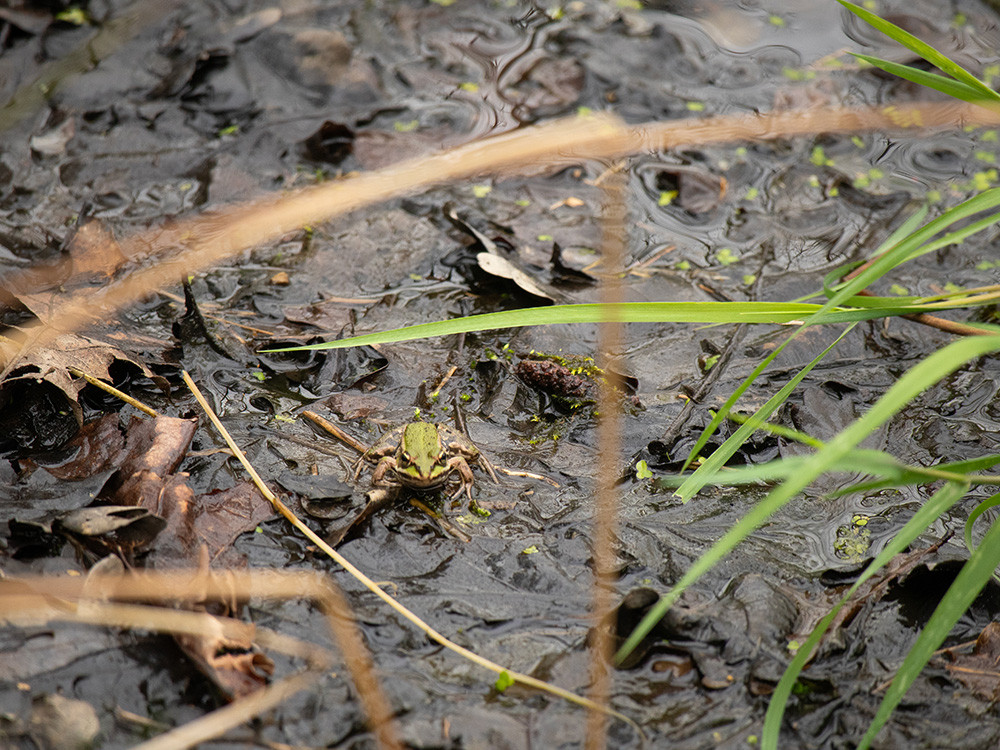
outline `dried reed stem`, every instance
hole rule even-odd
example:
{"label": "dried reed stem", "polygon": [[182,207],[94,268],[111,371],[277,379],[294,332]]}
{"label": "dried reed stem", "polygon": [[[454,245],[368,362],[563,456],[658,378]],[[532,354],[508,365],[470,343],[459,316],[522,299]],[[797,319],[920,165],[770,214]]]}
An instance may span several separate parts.
{"label": "dried reed stem", "polygon": [[[592,599],[591,681],[590,698],[594,703],[607,706],[610,691],[613,648],[610,618],[615,587],[615,543],[617,519],[617,481],[621,443],[620,384],[613,358],[620,352],[623,339],[623,323],[611,313],[599,325],[598,362],[604,372],[598,399],[599,417],[597,432],[598,451],[593,540],[594,581]],[[608,305],[617,305],[624,301],[623,279],[626,238],[626,217],[624,165],[616,165],[605,183],[602,220],[602,259],[606,272],[602,280],[601,300]],[[586,750],[603,750],[606,746],[607,717],[604,713],[593,711],[588,713]]]}
{"label": "dried reed stem", "polygon": [[[46,345],[58,331],[76,330],[94,319],[126,306],[161,287],[175,284],[181,276],[209,268],[248,248],[267,243],[304,226],[324,222],[363,207],[442,184],[486,174],[499,175],[557,167],[591,159],[615,158],[644,151],[724,142],[764,140],[810,134],[929,129],[1000,123],[1000,113],[974,105],[948,102],[865,108],[820,107],[754,115],[700,118],[625,127],[614,117],[598,116],[561,120],[478,141],[390,167],[282,196],[268,196],[124,239],[120,248],[125,257],[134,260],[152,256],[159,264],[135,271],[97,293],[91,289],[61,294],[45,322],[51,328],[31,343]],[[24,334],[0,345],[0,366],[6,366],[29,339]],[[30,282],[13,276],[4,279],[4,287],[10,294],[31,291]]]}

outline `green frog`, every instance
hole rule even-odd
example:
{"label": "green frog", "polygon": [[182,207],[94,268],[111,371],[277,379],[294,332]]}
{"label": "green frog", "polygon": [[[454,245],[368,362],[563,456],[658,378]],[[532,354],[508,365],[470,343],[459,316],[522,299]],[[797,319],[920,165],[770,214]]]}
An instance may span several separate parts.
{"label": "green frog", "polygon": [[441,489],[456,472],[460,482],[458,489],[451,495],[452,500],[464,491],[471,502],[471,489],[475,479],[469,463],[477,463],[488,471],[494,482],[498,481],[492,467],[471,440],[456,430],[444,425],[421,422],[413,422],[387,432],[362,455],[356,464],[355,479],[359,477],[365,461],[377,463],[371,478],[373,485],[383,482],[391,471],[390,483],[396,483],[414,491],[425,492]]}

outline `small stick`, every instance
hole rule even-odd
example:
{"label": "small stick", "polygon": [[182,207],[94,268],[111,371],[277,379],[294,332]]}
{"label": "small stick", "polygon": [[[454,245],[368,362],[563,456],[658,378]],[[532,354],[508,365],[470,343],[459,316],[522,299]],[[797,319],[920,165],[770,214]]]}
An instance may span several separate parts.
{"label": "small stick", "polygon": [[321,416],[309,410],[306,410],[301,413],[308,419],[331,435],[363,455],[369,449],[361,443],[355,438]]}
{"label": "small stick", "polygon": [[73,375],[84,379],[89,383],[116,397],[151,417],[157,417],[160,415],[156,411],[111,385],[102,381],[99,379],[75,368],[69,366],[68,371]]}
{"label": "small stick", "polygon": [[436,522],[441,530],[453,536],[463,542],[467,543],[471,541],[471,537],[440,514],[436,512],[420,499],[416,498],[410,498],[410,504],[414,507],[419,509]]}
{"label": "small stick", "polygon": [[543,481],[558,489],[561,485],[557,482],[549,477],[543,475],[525,471],[518,471],[507,469],[503,467],[497,467],[497,470],[511,477],[528,478]]}
{"label": "small stick", "polygon": [[431,393],[429,397],[432,399],[438,396],[441,390],[454,374],[458,370],[457,366],[453,365],[437,385]]}

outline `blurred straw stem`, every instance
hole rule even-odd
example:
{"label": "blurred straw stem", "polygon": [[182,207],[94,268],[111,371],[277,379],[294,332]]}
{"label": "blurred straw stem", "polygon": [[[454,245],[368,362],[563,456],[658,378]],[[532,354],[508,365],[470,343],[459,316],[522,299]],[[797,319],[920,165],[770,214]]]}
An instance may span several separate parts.
{"label": "blurred straw stem", "polygon": [[[182,276],[210,268],[246,249],[271,242],[288,233],[388,199],[419,192],[435,185],[486,175],[495,176],[560,167],[592,159],[611,159],[648,151],[725,142],[763,140],[819,133],[850,133],[1000,124],[1000,113],[976,105],[948,102],[865,108],[820,107],[752,115],[697,118],[628,127],[611,115],[590,115],[564,119],[470,143],[390,167],[279,196],[268,196],[128,237],[121,242],[121,252],[130,262],[152,258],[156,263],[128,274],[96,292],[92,289],[59,294],[42,325],[49,327],[31,336],[30,328],[7,332],[8,339],[0,343],[0,367],[7,367],[23,346],[47,345],[58,332],[75,330],[128,305],[159,288],[176,284]],[[33,292],[29,282],[13,275],[3,279],[4,288],[11,294]]]}
{"label": "blurred straw stem", "polygon": [[[609,314],[599,325],[597,361],[604,372],[598,398],[599,418],[597,432],[597,464],[593,540],[594,582],[592,598],[591,681],[590,700],[599,705],[608,705],[612,682],[611,676],[613,651],[612,631],[612,611],[615,594],[615,540],[617,523],[619,459],[621,449],[620,376],[616,374],[620,368],[613,366],[613,359],[622,349],[624,326],[621,320]],[[602,280],[601,301],[612,306],[624,302],[623,277],[626,242],[625,164],[617,164],[603,183],[602,246],[602,263],[606,271]],[[606,747],[607,715],[593,709],[587,716],[586,750],[602,750]]]}

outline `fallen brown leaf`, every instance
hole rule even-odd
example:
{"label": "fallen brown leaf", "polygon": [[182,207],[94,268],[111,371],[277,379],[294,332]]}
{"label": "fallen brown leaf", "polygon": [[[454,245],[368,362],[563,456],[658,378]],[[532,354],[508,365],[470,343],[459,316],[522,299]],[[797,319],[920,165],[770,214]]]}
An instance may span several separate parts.
{"label": "fallen brown leaf", "polygon": [[944,666],[956,680],[978,696],[991,702],[1000,701],[1000,623],[993,621],[984,628],[976,640],[971,654],[960,653],[959,647],[944,650],[942,654],[952,661]]}

